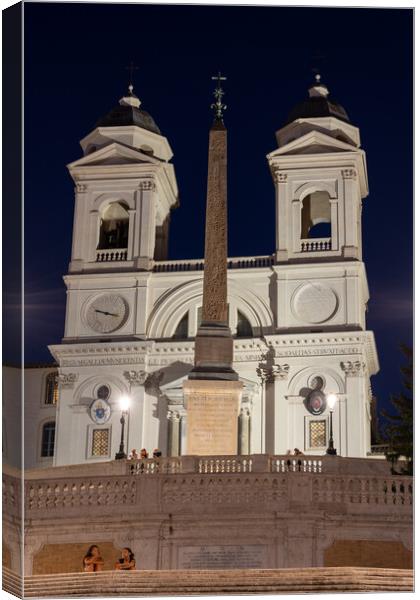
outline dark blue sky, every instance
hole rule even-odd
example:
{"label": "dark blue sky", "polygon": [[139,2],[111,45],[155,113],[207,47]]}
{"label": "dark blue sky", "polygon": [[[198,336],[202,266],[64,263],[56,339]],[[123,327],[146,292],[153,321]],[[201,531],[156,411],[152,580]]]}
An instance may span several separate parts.
{"label": "dark blue sky", "polygon": [[[111,5],[83,4],[25,4],[25,208],[26,362],[50,361],[47,344],[60,342],[64,325],[65,289],[62,279],[70,258],[73,211],[73,185],[64,165],[82,156],[78,141],[93,128],[97,119],[113,107],[126,89],[127,73],[124,68],[132,59],[140,67],[135,76],[135,91],[171,143],[182,205],[173,213],[170,241],[170,258],[198,257],[203,255],[208,131],[210,123],[211,75],[220,69],[228,76],[225,100],[229,107],[225,119],[229,134],[229,255],[271,254],[275,250],[274,191],[265,156],[276,147],[274,133],[282,126],[292,106],[306,97],[315,54],[325,55],[320,69],[333,97],[344,105],[353,123],[361,129],[362,146],[367,152],[370,193],[363,206],[364,256],[371,293],[367,326],[375,332],[382,372],[372,382],[381,404],[401,388],[399,342],[412,343],[412,141],[412,10],[247,7]],[[9,360],[16,360],[17,347],[11,346]]]}

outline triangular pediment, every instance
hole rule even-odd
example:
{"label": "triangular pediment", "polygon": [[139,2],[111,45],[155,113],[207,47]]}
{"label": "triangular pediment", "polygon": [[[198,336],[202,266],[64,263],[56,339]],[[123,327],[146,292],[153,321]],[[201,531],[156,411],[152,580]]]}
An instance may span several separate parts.
{"label": "triangular pediment", "polygon": [[358,149],[354,145],[325,134],[319,131],[311,131],[296,139],[277,149],[268,155],[268,158],[273,158],[277,156],[307,154],[311,154],[337,152],[358,152]]}
{"label": "triangular pediment", "polygon": [[123,145],[116,142],[114,142],[104,147],[73,162],[68,165],[70,169],[75,167],[86,166],[102,166],[119,164],[120,165],[140,164],[144,163],[153,164],[159,164],[160,161],[141,151]]}

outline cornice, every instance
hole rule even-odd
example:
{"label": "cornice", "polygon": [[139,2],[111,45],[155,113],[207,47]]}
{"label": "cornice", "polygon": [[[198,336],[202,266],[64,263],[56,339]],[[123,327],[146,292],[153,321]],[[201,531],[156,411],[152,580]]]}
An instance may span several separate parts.
{"label": "cornice", "polygon": [[[341,357],[350,356],[364,357],[369,374],[378,372],[378,362],[373,334],[370,330],[361,332],[318,334],[270,335],[265,338],[265,342],[259,338],[244,340],[234,340],[234,363],[262,361],[268,350],[272,348],[275,357],[281,359],[290,359],[304,357],[333,356]],[[134,365],[142,366],[142,370],[147,371],[148,367],[157,368],[170,365],[177,361],[186,364],[194,364],[194,340],[184,342],[148,340],[143,342],[66,344],[48,347],[62,368],[81,366]]]}

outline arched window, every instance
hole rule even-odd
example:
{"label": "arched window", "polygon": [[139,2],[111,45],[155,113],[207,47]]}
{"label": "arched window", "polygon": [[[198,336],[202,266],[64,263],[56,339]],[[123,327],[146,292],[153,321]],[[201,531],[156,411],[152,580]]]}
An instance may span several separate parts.
{"label": "arched window", "polygon": [[44,424],[42,430],[41,453],[41,457],[50,457],[54,456],[55,429],[55,422],[51,421]]}
{"label": "arched window", "polygon": [[178,339],[184,339],[188,338],[188,326],[189,322],[188,315],[188,311],[182,318],[179,322],[175,331],[173,338]]}
{"label": "arched window", "polygon": [[324,191],[316,191],[306,196],[302,202],[301,221],[301,239],[320,238],[327,238],[331,237],[331,211],[330,198],[328,193]]}
{"label": "arched window", "polygon": [[249,321],[242,312],[238,310],[237,321],[237,337],[252,337],[253,335],[252,327]]}
{"label": "arched window", "polygon": [[53,405],[57,404],[58,400],[59,391],[58,384],[58,373],[52,372],[47,375],[46,380],[45,400],[45,404],[49,405]]}
{"label": "arched window", "polygon": [[122,202],[114,202],[107,206],[103,213],[101,220],[100,227],[99,241],[97,249],[126,249],[128,245],[129,214],[127,205]]}

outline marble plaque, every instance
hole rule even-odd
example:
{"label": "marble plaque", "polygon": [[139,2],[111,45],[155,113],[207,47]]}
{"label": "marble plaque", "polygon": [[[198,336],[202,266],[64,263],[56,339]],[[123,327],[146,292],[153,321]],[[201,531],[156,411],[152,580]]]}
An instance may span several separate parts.
{"label": "marble plaque", "polygon": [[267,568],[267,546],[263,545],[214,545],[210,546],[189,546],[178,548],[178,569],[220,569],[263,568]]}
{"label": "marble plaque", "polygon": [[238,416],[240,399],[243,383],[236,381],[218,381],[197,380],[184,382],[184,389],[185,405],[187,413],[187,455],[236,455],[238,451]]}

